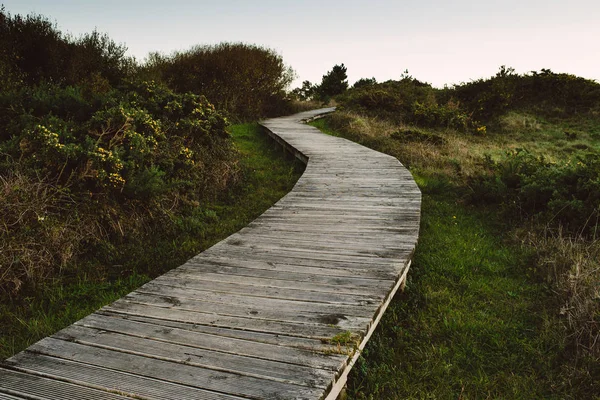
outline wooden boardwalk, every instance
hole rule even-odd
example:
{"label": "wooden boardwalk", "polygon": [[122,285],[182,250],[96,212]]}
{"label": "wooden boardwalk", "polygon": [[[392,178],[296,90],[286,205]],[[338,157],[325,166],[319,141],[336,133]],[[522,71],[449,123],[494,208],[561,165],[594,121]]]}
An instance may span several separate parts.
{"label": "wooden boardwalk", "polygon": [[0,365],[0,400],[31,399],[220,399],[335,399],[346,380],[346,376],[396,290],[403,284],[418,236],[421,195],[410,174],[396,159],[340,138],[325,135],[300,121],[330,110],[320,110],[264,121],[269,134],[309,164],[293,190],[251,224],[173,270],[50,337],[40,341]]}

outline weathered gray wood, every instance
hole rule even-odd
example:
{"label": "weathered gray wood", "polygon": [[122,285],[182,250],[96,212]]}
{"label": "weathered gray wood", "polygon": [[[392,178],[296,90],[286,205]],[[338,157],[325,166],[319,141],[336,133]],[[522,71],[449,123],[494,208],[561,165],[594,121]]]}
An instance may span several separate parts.
{"label": "weathered gray wood", "polygon": [[307,350],[316,355],[322,353],[331,354],[332,346],[320,339],[305,338],[272,332],[259,332],[206,325],[195,324],[182,321],[158,319],[147,316],[126,315],[103,310],[99,310],[96,314],[106,318],[115,318],[144,323],[151,324],[160,328],[168,329],[175,328],[196,333],[204,333],[216,335],[221,337],[253,341],[259,343],[272,344],[282,347],[287,347],[296,349]]}
{"label": "weathered gray wood", "polygon": [[323,390],[316,387],[309,387],[246,376],[225,370],[209,369],[180,362],[146,357],[142,355],[127,353],[50,338],[45,338],[30,347],[30,351],[37,353],[115,370],[121,372],[165,381],[171,383],[181,384],[217,392],[260,399],[273,397],[279,393],[288,398],[314,398]]}
{"label": "weathered gray wood", "polygon": [[130,398],[105,391],[92,389],[88,388],[36,374],[31,374],[10,370],[0,367],[0,391],[8,394],[12,394],[29,398],[56,400],[74,399],[91,400],[121,400]]}
{"label": "weathered gray wood", "polygon": [[344,356],[331,353],[319,353],[291,347],[289,343],[285,343],[279,340],[275,345],[256,337],[230,337],[222,331],[213,331],[207,332],[190,330],[191,327],[170,327],[163,325],[157,325],[151,321],[135,321],[119,318],[114,318],[93,314],[74,324],[103,331],[123,334],[141,338],[146,338],[168,343],[178,344],[225,353],[245,356],[328,370],[337,370],[345,360]]}
{"label": "weathered gray wood", "polygon": [[60,331],[53,337],[75,343],[158,359],[220,371],[224,371],[276,381],[293,383],[305,386],[325,387],[331,380],[332,370],[304,366],[227,353],[193,347],[188,344],[175,344],[143,338],[135,337],[118,333],[73,325]]}
{"label": "weathered gray wood", "polygon": [[[0,400],[35,399],[191,399],[212,400],[259,399],[334,399],[395,291],[402,287],[418,236],[421,195],[409,172],[395,159],[343,139],[324,135],[299,121],[322,114],[323,110],[263,122],[270,136],[308,165],[293,190],[251,224],[175,269],[7,360],[0,370]],[[337,343],[335,336],[352,339],[346,343]]]}
{"label": "weathered gray wood", "polygon": [[[264,332],[316,339],[326,339],[344,333],[347,327],[346,323],[352,326],[354,321],[349,318],[341,320],[336,324],[299,322],[293,321],[277,321],[266,319],[256,319],[249,316],[232,316],[225,314],[207,313],[182,309],[161,307],[149,304],[121,300],[102,309],[123,315],[140,316],[147,316],[168,321],[178,321],[196,324],[228,328],[233,329],[250,330],[256,332]],[[329,321],[333,318],[323,315],[323,321]]]}
{"label": "weathered gray wood", "polygon": [[[179,274],[173,274],[168,276],[164,276],[152,282],[153,284],[174,287],[183,287],[187,288],[191,291],[213,292],[227,294],[236,294],[249,296],[275,298],[282,299],[302,301],[315,301],[323,303],[337,304],[358,305],[371,304],[381,299],[381,295],[375,292],[368,294],[339,292],[335,293],[324,291],[308,291],[296,288],[294,281],[290,281],[289,287],[265,286],[260,286],[260,291],[257,291],[256,285],[252,285],[245,282],[241,283],[233,282],[224,282],[216,280],[204,279],[196,279],[199,277],[189,274],[179,276]],[[243,276],[239,280],[244,281]]]}
{"label": "weathered gray wood", "polygon": [[[141,397],[148,399],[170,399],[175,400],[188,399],[211,400],[231,400],[242,399],[239,397],[221,394],[164,381],[112,370],[83,363],[66,360],[35,353],[23,352],[13,359],[13,363],[23,372],[29,372],[35,374],[39,374],[75,383],[92,388],[98,388],[107,389],[122,395]],[[63,399],[74,398],[69,396]]]}

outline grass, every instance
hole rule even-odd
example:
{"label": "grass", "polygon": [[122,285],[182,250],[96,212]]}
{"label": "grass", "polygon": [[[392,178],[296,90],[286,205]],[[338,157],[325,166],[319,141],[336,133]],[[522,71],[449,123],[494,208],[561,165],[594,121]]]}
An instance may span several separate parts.
{"label": "grass", "polygon": [[165,272],[240,229],[257,217],[291,189],[302,173],[303,166],[300,162],[287,159],[282,149],[268,138],[257,124],[232,125],[229,129],[240,156],[239,160],[243,177],[239,185],[231,190],[229,195],[214,203],[199,205],[190,215],[174,217],[173,226],[165,227],[163,235],[147,238],[145,243],[133,242],[117,251],[128,255],[120,265],[108,268],[89,260],[89,265],[81,266],[80,271],[101,270],[108,272],[89,274],[83,272],[74,276],[61,276],[49,281],[34,293],[27,293],[16,301],[0,303],[0,359],[4,359],[22,350],[38,340],[53,333],[137,288],[152,278]]}
{"label": "grass", "polygon": [[351,377],[349,389],[352,398],[420,398],[443,399],[469,398],[473,399],[496,398],[548,398],[551,394],[551,386],[558,350],[551,348],[560,343],[544,325],[545,303],[549,298],[544,286],[527,278],[529,255],[521,249],[502,240],[503,228],[492,213],[468,208],[437,195],[424,192],[421,235],[406,291],[395,298]]}
{"label": "grass", "polygon": [[[388,122],[344,112],[311,123],[327,133],[344,137],[395,156],[408,166],[423,193],[421,233],[406,289],[393,300],[349,378],[347,394],[350,399],[494,399],[498,398],[515,399],[550,398],[563,399],[600,398],[600,370],[598,360],[592,357],[573,359],[567,325],[560,315],[560,301],[551,285],[539,275],[539,255],[533,246],[523,244],[497,210],[484,205],[470,205],[463,200],[469,175],[476,174],[480,157],[484,154],[501,154],[512,146],[531,147],[538,154],[550,153],[559,159],[567,159],[569,154],[561,151],[557,141],[562,139],[562,125],[543,121],[529,124],[534,131],[516,130],[479,137],[444,130],[427,130],[426,134],[444,138],[436,142],[398,140],[397,131],[417,128],[392,126]],[[595,146],[595,136],[586,133],[578,136],[589,146]]]}

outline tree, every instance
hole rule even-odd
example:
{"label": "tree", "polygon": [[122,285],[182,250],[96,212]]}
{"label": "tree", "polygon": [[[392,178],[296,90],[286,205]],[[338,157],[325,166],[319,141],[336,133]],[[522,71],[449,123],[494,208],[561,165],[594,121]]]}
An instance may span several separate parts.
{"label": "tree", "polygon": [[303,81],[301,88],[295,88],[291,93],[299,100],[305,101],[310,100],[315,96],[317,87],[310,82],[311,81],[305,80],[307,81]]}
{"label": "tree", "polygon": [[342,93],[348,89],[347,73],[347,69],[343,63],[340,65],[335,65],[332,70],[322,77],[322,81],[319,87],[318,91],[320,96],[322,100],[328,99],[328,98]]}

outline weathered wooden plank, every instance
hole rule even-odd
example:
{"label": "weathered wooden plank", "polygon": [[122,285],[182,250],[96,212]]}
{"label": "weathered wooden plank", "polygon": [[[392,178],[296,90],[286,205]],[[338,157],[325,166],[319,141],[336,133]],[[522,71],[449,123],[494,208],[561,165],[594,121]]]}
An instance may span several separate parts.
{"label": "weathered wooden plank", "polygon": [[[246,317],[224,315],[172,308],[160,307],[145,303],[139,303],[121,300],[103,308],[105,310],[120,314],[138,316],[145,316],[169,321],[184,322],[211,326],[287,335],[307,338],[322,339],[327,339],[346,332],[347,328],[344,323],[349,320],[341,321],[336,325],[324,323],[320,324],[315,324],[287,321],[276,321]],[[335,319],[325,316],[322,320],[327,321]]]}
{"label": "weathered wooden plank", "polygon": [[[27,372],[55,378],[91,388],[107,391],[134,398],[179,400],[184,399],[213,400],[238,400],[243,398],[214,392],[165,381],[112,370],[87,364],[29,352],[23,352],[12,359],[11,363],[22,372]],[[68,400],[74,397],[63,397]]]}
{"label": "weathered wooden plank", "polygon": [[[84,387],[70,383],[52,379],[42,376],[34,374],[29,374],[4,368],[0,365],[0,391],[9,394],[32,399],[62,400],[69,399],[94,400],[123,400],[132,398],[98,390]],[[8,362],[9,366],[12,363]]]}
{"label": "weathered wooden plank", "polygon": [[[326,302],[320,301],[320,293],[309,292],[315,296],[306,300],[298,300],[282,299],[275,296],[264,296],[261,287],[254,287],[255,291],[252,295],[245,294],[223,293],[201,290],[195,290],[188,287],[184,288],[157,284],[150,282],[136,291],[137,293],[160,297],[166,305],[195,309],[199,306],[198,302],[207,303],[203,310],[210,313],[213,307],[218,308],[223,304],[235,304],[243,315],[263,315],[284,316],[288,313],[305,314],[309,316],[335,313],[350,316],[363,316],[374,309],[376,302],[370,298],[359,297],[355,304],[347,304]],[[269,309],[275,309],[268,314],[257,311],[264,310],[268,312]],[[132,296],[131,301],[138,301],[139,299]]]}
{"label": "weathered wooden plank", "polygon": [[360,271],[372,271],[373,277],[382,276],[397,276],[396,271],[397,266],[406,264],[405,260],[401,258],[390,260],[386,259],[382,259],[375,263],[360,262],[342,261],[338,260],[334,257],[330,257],[325,259],[321,257],[312,257],[305,255],[289,254],[261,251],[244,252],[239,249],[230,249],[227,251],[221,251],[213,247],[209,253],[204,253],[191,259],[189,263],[201,263],[205,257],[210,258],[217,257],[226,258],[230,257],[243,259],[245,257],[250,261],[257,261],[272,262],[298,266],[321,267],[326,267],[334,269],[345,269],[352,270],[356,269]]}
{"label": "weathered wooden plank", "polygon": [[217,262],[213,259],[199,264],[186,263],[177,269],[177,273],[198,275],[203,272],[209,272],[223,274],[284,280],[298,282],[308,282],[332,286],[343,289],[347,289],[354,293],[354,289],[361,288],[370,289],[366,294],[372,294],[373,289],[387,287],[392,279],[383,279],[371,277],[367,278],[352,276],[336,276],[331,273],[323,275],[311,273],[296,270],[281,271],[272,265],[265,263],[256,263],[252,264],[244,260],[228,259],[222,262]]}
{"label": "weathered wooden plank", "polygon": [[[341,278],[324,277],[314,278],[297,273],[292,273],[288,276],[281,276],[287,279],[279,279],[282,274],[276,272],[244,268],[227,267],[222,266],[221,270],[214,270],[212,266],[207,267],[203,264],[186,264],[186,267],[170,273],[167,277],[181,279],[185,281],[189,279],[214,281],[244,285],[258,286],[256,295],[267,297],[261,290],[265,286],[273,288],[285,288],[298,290],[304,293],[320,292],[342,294],[372,296],[374,291],[391,287],[393,280],[354,280],[356,286],[351,286],[352,278],[345,281]],[[314,301],[327,303],[341,303],[338,301],[328,301],[315,298]],[[340,283],[336,288],[336,282]],[[308,300],[313,301],[309,296]]]}
{"label": "weathered wooden plank", "polygon": [[[230,317],[244,319],[246,323],[258,326],[269,323],[290,324],[303,324],[309,329],[319,325],[334,325],[344,329],[358,329],[371,319],[367,317],[354,315],[359,313],[348,308],[353,306],[339,305],[331,305],[327,307],[317,308],[317,303],[304,310],[299,307],[294,308],[290,306],[280,310],[268,305],[272,302],[275,303],[277,299],[265,299],[255,298],[252,306],[247,307],[235,305],[231,303],[215,303],[187,298],[177,297],[173,295],[149,294],[139,290],[126,296],[113,305],[125,303],[132,304],[148,305],[174,311],[187,311],[205,314],[209,316]],[[377,309],[378,305],[371,304],[362,306],[372,313]],[[365,312],[363,315],[370,315]]]}
{"label": "weathered wooden plank", "polygon": [[285,398],[295,398],[310,399],[319,398],[323,390],[317,387],[309,387],[256,378],[242,375],[227,371],[221,371],[209,369],[177,362],[145,357],[136,354],[132,354],[50,338],[45,338],[30,347],[30,351],[37,353],[110,369],[131,374],[189,386],[205,390],[258,399],[276,398],[278,394]]}
{"label": "weathered wooden plank", "polygon": [[220,371],[227,371],[247,376],[310,387],[326,387],[336,373],[331,370],[304,366],[259,358],[219,352],[191,346],[187,344],[176,344],[137,337],[76,325],[71,325],[51,337],[89,346],[96,347],[168,361]]}
{"label": "weathered wooden plank", "polygon": [[288,263],[274,260],[268,261],[253,259],[252,260],[232,257],[221,257],[214,255],[205,257],[192,259],[182,267],[210,264],[225,265],[239,265],[247,269],[252,269],[267,270],[277,272],[281,275],[286,275],[291,272],[292,281],[295,274],[299,274],[311,276],[318,280],[320,276],[339,278],[382,281],[393,280],[397,277],[393,274],[383,273],[372,268],[360,268],[360,265],[353,265],[346,267],[340,265],[323,267],[304,265],[300,263]]}
{"label": "weathered wooden plank", "polygon": [[319,354],[314,350],[310,351],[286,346],[282,341],[270,343],[255,336],[243,336],[239,338],[220,331],[212,330],[208,332],[191,330],[189,326],[181,327],[170,327],[163,325],[156,325],[154,321],[136,321],[105,315],[92,314],[75,324],[103,331],[125,334],[135,337],[151,339],[164,342],[183,345],[225,353],[251,357],[328,370],[338,370],[345,360],[344,356],[331,353],[328,348]]}
{"label": "weathered wooden plank", "polygon": [[356,293],[335,293],[323,291],[307,291],[296,288],[292,281],[288,287],[281,287],[261,285],[259,292],[256,285],[249,284],[243,281],[240,283],[235,280],[228,282],[221,280],[202,279],[202,276],[188,275],[181,276],[174,272],[168,275],[163,276],[153,281],[154,284],[171,287],[184,287],[193,291],[210,292],[242,295],[256,297],[266,297],[280,299],[303,301],[317,301],[321,303],[355,305],[372,304],[381,300],[381,295],[374,292],[367,295],[363,295]]}
{"label": "weathered wooden plank", "polygon": [[291,259],[309,259],[315,261],[318,265],[322,266],[330,262],[350,264],[358,264],[362,266],[376,267],[385,269],[385,266],[394,266],[400,264],[406,264],[406,259],[412,252],[414,248],[407,247],[405,250],[394,252],[394,258],[387,256],[376,257],[354,255],[343,255],[332,252],[312,252],[308,250],[278,249],[270,249],[264,248],[248,250],[238,246],[222,246],[211,248],[209,255],[215,254],[225,256],[232,254],[236,254],[242,256],[247,253],[249,259],[254,259],[255,256],[268,255],[268,257]]}
{"label": "weathered wooden plank", "polygon": [[111,312],[107,310],[101,310],[94,314],[108,317],[151,324],[158,327],[163,327],[167,329],[174,328],[196,333],[204,333],[211,334],[226,338],[230,338],[253,341],[259,343],[271,344],[279,346],[282,348],[286,347],[311,351],[316,354],[324,352],[330,354],[333,348],[324,340],[319,338],[315,339],[268,332],[259,332],[242,329],[228,328],[198,324],[174,320],[170,320],[155,318],[148,316],[131,315]]}
{"label": "weathered wooden plank", "polygon": [[2,393],[0,390],[0,400],[26,400],[26,398],[24,397],[18,397],[15,395],[11,395],[6,393]]}

